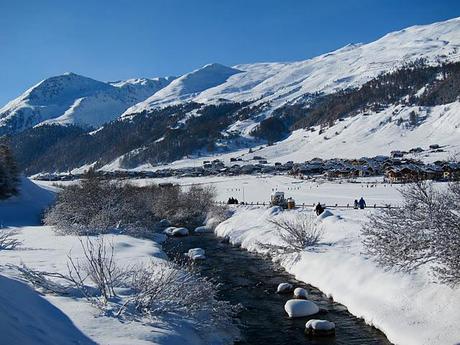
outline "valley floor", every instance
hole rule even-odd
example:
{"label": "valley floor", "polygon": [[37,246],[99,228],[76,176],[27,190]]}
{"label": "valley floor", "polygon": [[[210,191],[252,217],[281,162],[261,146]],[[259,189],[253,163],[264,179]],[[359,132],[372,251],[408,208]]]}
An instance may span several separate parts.
{"label": "valley floor", "polygon": [[[332,215],[319,219],[325,231],[322,244],[297,256],[284,254],[273,258],[298,279],[314,286],[348,308],[350,312],[383,331],[392,343],[405,345],[451,345],[460,343],[460,288],[454,289],[434,282],[427,272],[422,271],[412,274],[406,274],[384,270],[362,254],[360,229],[368,214],[375,209],[358,210],[337,207],[330,209]],[[47,295],[41,297],[30,288],[17,280],[17,274],[8,265],[25,263],[37,269],[63,271],[69,249],[76,256],[80,255],[77,239],[70,236],[56,236],[50,227],[29,226],[27,221],[18,226],[18,238],[23,241],[22,249],[0,252],[1,277],[0,282],[0,299],[6,306],[16,303],[15,314],[10,311],[2,314],[2,325],[14,324],[17,319],[27,320],[13,328],[1,327],[13,339],[23,333],[29,340],[39,335],[49,341],[44,344],[66,344],[58,340],[60,336],[90,344],[94,342],[105,344],[195,344],[210,343],[210,339],[204,340],[197,335],[191,326],[185,323],[171,325],[167,320],[160,320],[153,325],[135,321],[125,322],[99,314],[96,309],[86,303],[70,298]],[[285,196],[293,196],[298,203],[311,204],[320,201],[331,205],[351,203],[362,195],[369,204],[398,204],[400,200],[398,186],[386,185],[370,179],[362,179],[355,183],[319,181],[302,181],[282,176],[247,176],[238,178],[214,177],[210,178],[168,179],[185,187],[194,184],[205,184],[215,186],[218,200],[223,201],[232,196],[242,200],[257,202],[268,202],[270,194],[276,190],[287,192]],[[262,206],[236,206],[233,216],[216,228],[216,234],[223,237],[228,236],[231,242],[251,251],[266,253],[266,244],[280,244],[276,228],[266,221],[281,210]],[[164,254],[159,243],[118,235],[107,235],[114,244],[121,261],[127,265],[148,260],[164,260]],[[63,323],[51,333],[44,320],[60,318]],[[9,300],[8,295],[14,285],[18,285],[16,292],[25,299]],[[292,216],[299,212],[312,212],[310,206],[292,211],[284,211],[285,215]],[[0,218],[11,214],[13,206],[4,207],[0,205]],[[23,301],[30,301],[31,295],[40,300],[29,310]],[[147,184],[167,180],[133,180],[132,183]],[[27,206],[23,210],[32,210],[27,217],[33,221],[35,212]],[[35,191],[23,194],[36,197]],[[69,319],[58,317],[64,313]],[[18,200],[13,200],[18,206],[22,203]]]}

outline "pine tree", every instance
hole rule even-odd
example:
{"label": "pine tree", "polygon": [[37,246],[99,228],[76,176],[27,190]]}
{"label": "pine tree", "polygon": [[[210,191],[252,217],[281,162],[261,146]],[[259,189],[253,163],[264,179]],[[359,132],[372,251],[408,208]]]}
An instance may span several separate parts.
{"label": "pine tree", "polygon": [[7,198],[13,195],[17,194],[18,190],[19,180],[19,170],[15,160],[10,149],[8,145],[4,140],[0,144],[0,198]]}

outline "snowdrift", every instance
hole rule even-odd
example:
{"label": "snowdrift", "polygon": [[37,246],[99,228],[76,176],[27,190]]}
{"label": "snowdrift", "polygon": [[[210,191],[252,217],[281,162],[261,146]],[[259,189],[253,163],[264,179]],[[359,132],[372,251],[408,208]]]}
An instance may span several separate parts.
{"label": "snowdrift", "polygon": [[6,200],[0,201],[0,227],[5,226],[22,226],[39,225],[41,222],[41,218],[43,211],[55,200],[55,191],[52,187],[46,188],[37,185],[28,179],[29,178],[22,177],[19,189],[20,189],[19,194]]}
{"label": "snowdrift", "polygon": [[77,344],[84,345],[96,344],[79,330],[67,316],[61,311],[39,295],[28,286],[18,281],[0,275],[0,322],[1,344],[20,344],[73,345]]}

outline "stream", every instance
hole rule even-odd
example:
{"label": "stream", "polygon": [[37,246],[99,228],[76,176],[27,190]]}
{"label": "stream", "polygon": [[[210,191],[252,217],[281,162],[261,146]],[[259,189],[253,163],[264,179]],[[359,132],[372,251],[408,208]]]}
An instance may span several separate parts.
{"label": "stream", "polygon": [[[234,343],[240,345],[256,345],[260,344],[275,345],[293,345],[300,344],[323,345],[356,345],[391,344],[382,332],[370,326],[366,325],[364,321],[350,314],[344,306],[333,301],[316,288],[297,280],[283,269],[262,256],[249,252],[226,243],[211,233],[183,237],[169,238],[162,246],[169,256],[186,253],[189,249],[199,247],[205,249],[207,259],[197,263],[202,275],[209,277],[222,284],[218,294],[220,299],[229,301],[233,304],[241,303],[245,309],[238,315],[241,325],[242,340]],[[284,304],[292,295],[280,295],[275,293],[278,283],[288,282],[297,287],[304,287],[309,293],[309,299],[315,302],[320,307],[321,311],[319,315],[314,315],[310,318],[326,319],[335,323],[336,327],[336,337],[318,338],[307,337],[304,333],[305,324],[308,318],[289,319],[284,310]]]}

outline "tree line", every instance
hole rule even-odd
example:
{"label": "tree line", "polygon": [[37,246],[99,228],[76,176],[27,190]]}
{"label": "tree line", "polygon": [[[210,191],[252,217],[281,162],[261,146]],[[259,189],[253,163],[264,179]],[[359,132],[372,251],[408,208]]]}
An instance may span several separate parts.
{"label": "tree line", "polygon": [[5,140],[1,140],[0,143],[0,199],[4,199],[9,197],[18,193],[19,179],[19,170],[15,160],[7,142]]}

